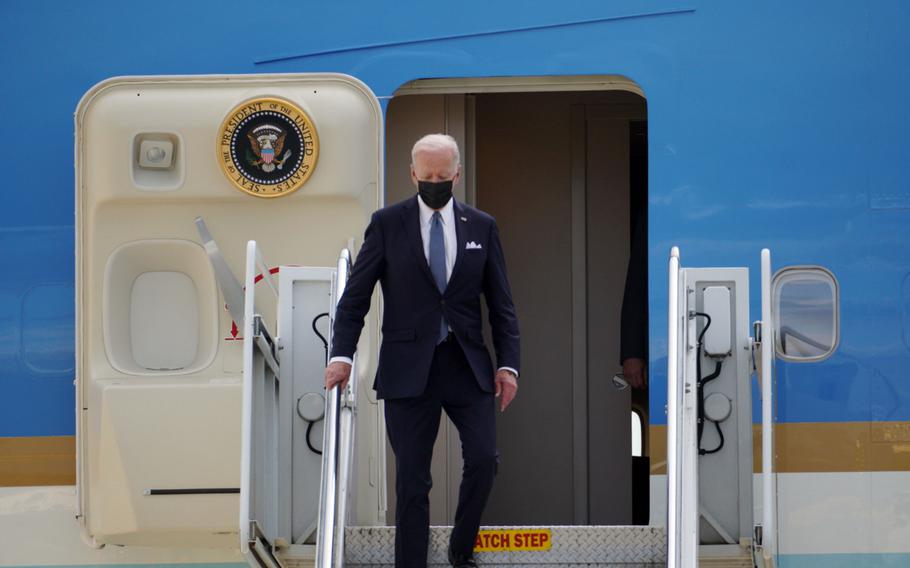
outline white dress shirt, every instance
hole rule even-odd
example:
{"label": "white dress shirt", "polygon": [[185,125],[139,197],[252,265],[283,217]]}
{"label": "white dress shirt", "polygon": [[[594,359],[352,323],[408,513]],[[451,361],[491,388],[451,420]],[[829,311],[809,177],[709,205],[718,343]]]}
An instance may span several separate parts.
{"label": "white dress shirt", "polygon": [[[450,198],[440,211],[443,228],[446,258],[445,264],[446,268],[446,283],[450,279],[457,256],[457,237],[455,225],[454,206],[454,198]],[[417,200],[419,207],[420,230],[423,243],[423,249],[427,263],[429,264],[430,231],[434,210],[425,204],[422,199],[418,196]],[[330,359],[330,363],[338,361],[352,364],[352,358],[337,356]],[[517,371],[509,367],[501,367],[500,370],[507,370],[517,376]]]}

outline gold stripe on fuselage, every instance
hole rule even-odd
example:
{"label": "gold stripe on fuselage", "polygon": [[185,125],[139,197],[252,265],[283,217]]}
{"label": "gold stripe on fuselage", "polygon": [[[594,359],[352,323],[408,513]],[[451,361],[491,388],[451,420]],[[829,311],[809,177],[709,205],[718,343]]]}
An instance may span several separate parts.
{"label": "gold stripe on fuselage", "polygon": [[[827,422],[823,423],[780,423],[775,425],[775,470],[782,473],[817,472],[910,471],[910,422]],[[666,425],[650,425],[649,430],[649,444],[652,474],[666,474]],[[753,425],[753,461],[755,473],[761,473],[761,425]]]}
{"label": "gold stripe on fuselage", "polygon": [[53,436],[49,437],[24,437],[0,438],[0,486],[74,485],[76,481],[76,457],[74,436]]}
{"label": "gold stripe on fuselage", "polygon": [[[783,423],[775,425],[776,439],[776,470],[783,473],[818,472],[910,471],[910,422],[831,422],[825,423]],[[50,437],[30,437],[0,438],[0,486],[75,485],[75,436],[54,436]],[[650,425],[648,437],[652,474],[666,474],[666,425]],[[761,427],[753,424],[753,461],[755,474],[761,472]]]}

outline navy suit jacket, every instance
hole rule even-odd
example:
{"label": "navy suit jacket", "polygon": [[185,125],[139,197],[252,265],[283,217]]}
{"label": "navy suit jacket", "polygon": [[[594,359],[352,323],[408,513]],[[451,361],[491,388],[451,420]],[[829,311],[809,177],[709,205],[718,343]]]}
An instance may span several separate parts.
{"label": "navy suit jacket", "polygon": [[[381,284],[384,299],[383,336],[374,388],[379,398],[401,398],[417,396],[424,392],[439,332],[440,318],[444,316],[464,352],[480,388],[487,392],[494,392],[494,369],[483,337],[480,294],[486,299],[498,366],[519,369],[519,331],[497,227],[491,216],[472,207],[454,201],[454,215],[457,239],[457,257],[445,291],[440,293],[430,271],[424,252],[419,223],[419,207],[416,196],[374,212],[365,233],[364,239],[336,312],[331,356],[353,357],[376,282]],[[479,246],[466,248],[471,241]]]}

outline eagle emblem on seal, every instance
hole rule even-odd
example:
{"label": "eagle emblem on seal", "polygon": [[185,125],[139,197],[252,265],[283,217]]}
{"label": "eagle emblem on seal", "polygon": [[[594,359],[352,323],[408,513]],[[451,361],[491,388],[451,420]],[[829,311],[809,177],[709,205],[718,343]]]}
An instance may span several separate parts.
{"label": "eagle emblem on seal", "polygon": [[281,170],[286,160],[292,156],[293,152],[289,149],[282,154],[287,134],[280,127],[267,123],[255,128],[247,134],[252,154],[248,153],[247,160],[250,166],[261,168],[262,172],[270,173],[276,169]]}
{"label": "eagle emblem on seal", "polygon": [[227,113],[217,134],[216,146],[217,158],[223,172],[232,185],[247,194],[258,197],[280,197],[294,192],[308,180],[315,168],[319,151],[319,140],[313,121],[305,111],[292,101],[275,97],[262,97],[241,102]]}

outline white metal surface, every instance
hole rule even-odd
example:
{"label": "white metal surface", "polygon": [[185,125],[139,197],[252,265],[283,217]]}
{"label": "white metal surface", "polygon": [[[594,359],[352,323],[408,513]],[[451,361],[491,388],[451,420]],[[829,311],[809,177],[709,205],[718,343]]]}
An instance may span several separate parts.
{"label": "white metal surface", "polygon": [[730,289],[725,286],[709,286],[704,289],[703,296],[703,311],[709,314],[712,319],[712,324],[705,333],[704,340],[704,350],[707,355],[720,357],[728,355],[731,351],[732,341]]}
{"label": "white metal surface", "polygon": [[675,568],[680,565],[679,503],[680,475],[678,449],[678,407],[677,409],[679,375],[678,371],[679,321],[678,314],[679,292],[679,249],[673,246],[669,261],[668,286],[668,329],[667,416],[667,559],[669,568]]}
{"label": "white metal surface", "polygon": [[[317,533],[316,568],[340,567],[344,565],[345,536],[344,532],[349,505],[350,477],[352,472],[354,415],[357,377],[357,356],[355,352],[348,383],[343,392],[339,386],[327,391],[324,429],[322,478],[320,496],[320,512]],[[334,317],[338,302],[344,292],[351,267],[351,257],[349,249],[343,249],[339,257],[333,284],[329,350],[333,342]]]}
{"label": "white metal surface", "polygon": [[279,431],[281,438],[279,444],[278,481],[282,497],[279,503],[279,534],[293,543],[301,545],[312,543],[318,525],[320,488],[323,463],[322,457],[309,448],[312,444],[318,451],[324,436],[323,422],[325,407],[324,370],[326,363],[326,350],[316,330],[328,341],[330,325],[331,293],[336,270],[334,267],[318,267],[281,265],[279,272],[279,304],[277,328],[281,349],[281,384]]}
{"label": "white metal surface", "polygon": [[695,308],[694,278],[690,279],[688,270],[681,268],[677,319],[681,324],[679,350],[680,359],[677,392],[678,418],[679,422],[678,431],[679,448],[677,453],[680,466],[679,514],[680,554],[678,568],[695,568],[698,564],[699,526],[698,438],[697,433],[698,382],[697,363],[698,352],[696,348],[697,334],[696,318],[691,315]]}
{"label": "white metal surface", "polygon": [[[910,509],[910,472],[864,472],[838,472],[776,473],[774,483],[777,494],[775,499],[776,515],[776,556],[783,564],[788,555],[861,554],[880,555],[868,560],[872,562],[883,554],[910,554],[910,527],[903,512]],[[651,475],[651,518],[657,523],[665,503],[666,475]],[[753,494],[757,497],[762,493],[763,473],[754,473]],[[754,511],[755,519],[760,522],[762,516],[762,502],[757,498]],[[819,526],[825,526],[825,531],[819,531]]]}
{"label": "white metal surface", "polygon": [[716,391],[706,397],[704,403],[704,407],[705,417],[709,420],[716,422],[721,422],[727,419],[732,414],[732,404],[729,398],[725,395]]}
{"label": "white metal surface", "polygon": [[200,216],[195,218],[194,223],[206,253],[212,266],[213,271],[224,299],[225,305],[234,321],[241,327],[243,323],[243,302],[244,292],[235,275],[228,265],[217,243],[210,232],[203,218]]}
{"label": "white metal surface", "polygon": [[[278,291],[273,282],[268,266],[264,261],[255,241],[248,241],[246,258],[243,337],[243,375],[241,449],[241,475],[239,521],[241,550],[252,566],[267,565],[271,562],[270,553],[263,546],[258,532],[272,527],[272,519],[254,518],[268,509],[270,516],[276,512],[268,507],[257,507],[257,512],[253,510],[257,491],[253,484],[258,483],[254,469],[256,465],[254,442],[255,410],[254,398],[257,387],[254,382],[263,378],[256,370],[254,349],[259,349],[267,365],[278,375],[277,362],[272,356],[270,348],[257,329],[255,298],[257,271],[261,271],[262,277],[277,300]],[[264,496],[273,504],[278,499],[276,486],[265,481],[265,486],[275,491],[274,495]],[[266,444],[277,443],[275,439],[260,440]],[[273,457],[274,448],[268,447],[268,455]],[[265,535],[270,541],[275,535]],[[270,407],[264,406],[265,411]]]}
{"label": "white metal surface", "polygon": [[775,343],[774,328],[771,311],[771,258],[769,249],[762,249],[761,254],[762,345],[761,354],[762,424],[762,472],[763,477],[762,540],[762,553],[766,563],[771,562],[776,555],[776,528],[775,519],[776,515],[773,462],[773,412],[772,355]]}
{"label": "white metal surface", "polygon": [[667,442],[668,460],[668,498],[667,502],[668,518],[668,550],[667,565],[671,568],[693,568],[697,567],[698,543],[698,487],[696,350],[694,344],[696,334],[695,319],[690,317],[689,286],[685,270],[680,268],[679,249],[673,246],[669,263],[668,300],[668,438]]}
{"label": "white metal surface", "polygon": [[[683,268],[687,292],[688,314],[703,313],[712,317],[710,326],[706,317],[695,315],[691,321],[687,354],[692,356],[686,371],[687,382],[697,384],[699,378],[703,381],[715,370],[720,374],[706,383],[693,399],[696,406],[696,437],[699,448],[712,453],[698,454],[699,513],[702,517],[698,537],[700,545],[736,544],[743,538],[752,538],[755,520],[752,509],[753,435],[752,429],[751,376],[751,358],[748,350],[750,333],[748,268]],[[697,366],[697,332],[703,333],[703,348],[716,328],[715,351],[726,356],[713,359],[703,351],[701,361],[701,378]],[[720,411],[715,416],[723,423],[704,422],[702,436],[698,436],[698,396],[704,399],[704,419],[713,410]]]}
{"label": "white metal surface", "polygon": [[239,521],[240,531],[240,549],[249,559],[250,553],[248,545],[251,538],[250,529],[250,507],[251,491],[250,482],[253,468],[251,452],[252,406],[253,337],[253,312],[256,245],[255,241],[248,241],[246,251],[243,337],[243,385],[241,419],[241,475]]}
{"label": "white metal surface", "polygon": [[398,88],[393,96],[437,94],[532,92],[571,91],[606,91],[619,90],[632,92],[644,97],[644,91],[638,84],[625,77],[617,75],[596,75],[570,76],[548,75],[550,76],[510,77],[477,77],[433,79],[420,79],[408,82]]}
{"label": "white metal surface", "polygon": [[[344,389],[338,388],[334,389],[338,399],[338,429],[336,433],[338,440],[338,450],[336,466],[338,476],[335,483],[336,496],[335,513],[335,531],[334,554],[335,566],[339,568],[344,566],[344,530],[347,523],[352,470],[351,458],[353,454],[354,444],[354,404],[356,400],[354,389],[357,384],[357,353],[352,358],[350,379]],[[348,275],[351,270],[351,251],[344,249],[338,259],[338,268],[335,273],[338,277],[335,293],[332,303],[332,313],[334,322],[334,312],[348,283]]]}
{"label": "white metal surface", "polygon": [[[907,520],[907,512],[910,508],[910,471],[855,472],[829,472],[779,473],[775,476],[779,499],[776,551],[780,557],[796,554],[805,555],[824,553],[829,554],[869,554],[881,558],[890,555],[902,555],[905,559],[910,551],[910,524]],[[895,558],[893,565],[908,565]]]}
{"label": "white metal surface", "polygon": [[[350,379],[342,392],[337,393],[340,397],[338,443],[338,458],[337,509],[335,547],[336,566],[344,566],[345,529],[353,506],[351,479],[353,473],[354,417],[356,406],[356,391],[358,367],[356,353],[352,363]],[[352,264],[351,255],[349,249],[342,249],[337,264],[337,286],[332,308],[336,307],[345,289]]]}

